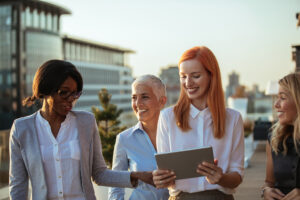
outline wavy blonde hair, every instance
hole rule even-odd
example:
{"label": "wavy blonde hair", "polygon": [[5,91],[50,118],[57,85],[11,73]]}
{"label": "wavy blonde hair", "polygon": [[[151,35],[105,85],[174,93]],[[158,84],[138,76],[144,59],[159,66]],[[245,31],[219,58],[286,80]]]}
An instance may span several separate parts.
{"label": "wavy blonde hair", "polygon": [[279,85],[289,92],[292,98],[295,103],[297,112],[297,117],[293,124],[294,125],[283,125],[279,123],[279,120],[272,128],[271,146],[273,151],[274,151],[277,155],[280,150],[279,147],[281,143],[283,147],[283,154],[286,155],[288,149],[287,148],[286,140],[287,140],[289,136],[292,136],[294,143],[295,148],[299,155],[299,150],[297,145],[300,143],[300,100],[299,102],[300,96],[300,73],[294,73],[287,75],[279,80]]}
{"label": "wavy blonde hair", "polygon": [[[208,90],[208,94],[207,103],[210,110],[212,116],[214,135],[215,138],[222,138],[225,133],[225,118],[226,114],[225,107],[225,101],[224,94],[222,86],[221,75],[219,67],[217,60],[212,51],[208,48],[204,46],[196,46],[184,52],[179,61],[178,68],[181,63],[187,60],[195,59],[202,64],[205,69],[207,70],[211,77],[210,85]],[[184,132],[190,130],[189,120],[190,100],[187,95],[185,91],[181,85],[180,97],[174,108],[174,112],[177,126]]]}

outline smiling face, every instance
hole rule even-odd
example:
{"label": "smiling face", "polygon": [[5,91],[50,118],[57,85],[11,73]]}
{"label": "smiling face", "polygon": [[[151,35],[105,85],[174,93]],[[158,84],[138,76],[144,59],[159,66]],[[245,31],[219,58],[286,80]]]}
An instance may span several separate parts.
{"label": "smiling face", "polygon": [[[61,97],[57,92],[52,95],[45,97],[45,102],[47,105],[46,107],[48,108],[49,112],[55,114],[59,116],[66,116],[71,110],[76,100],[72,95],[66,98]],[[77,92],[77,84],[75,80],[70,77],[68,77],[62,84],[59,89],[60,91],[69,92]]]}
{"label": "smiling face", "polygon": [[280,124],[283,125],[293,125],[294,122],[297,117],[297,111],[295,103],[291,95],[284,87],[280,86],[279,89],[278,97],[276,101],[274,106],[277,112],[278,119]]}
{"label": "smiling face", "polygon": [[208,72],[202,65],[199,61],[195,59],[190,59],[192,60],[187,60],[181,63],[179,68],[179,72],[181,85],[184,90],[194,106],[201,110],[207,107],[207,100],[208,90],[210,86],[210,82],[211,78],[209,73]]}
{"label": "smiling face", "polygon": [[133,84],[132,89],[132,108],[136,116],[140,122],[145,123],[149,123],[157,121],[157,120],[159,116],[160,110],[163,106],[158,99],[153,90],[150,86],[144,83]]}

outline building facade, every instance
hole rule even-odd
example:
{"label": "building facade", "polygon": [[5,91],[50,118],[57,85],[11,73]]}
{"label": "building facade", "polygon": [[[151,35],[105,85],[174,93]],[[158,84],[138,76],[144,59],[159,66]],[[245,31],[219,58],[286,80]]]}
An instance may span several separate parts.
{"label": "building facade", "polygon": [[231,96],[234,94],[235,94],[236,90],[237,87],[240,86],[239,81],[239,75],[235,72],[231,72],[233,73],[229,74],[229,84],[227,85],[225,94],[226,100]]}
{"label": "building facade", "polygon": [[176,104],[180,94],[180,86],[179,73],[178,66],[169,66],[165,68],[162,68],[159,76],[166,86],[167,95],[167,99],[166,106],[170,106]]}
{"label": "building facade", "polygon": [[24,108],[21,101],[27,96],[32,95],[32,83],[34,75],[38,67],[47,60],[54,59],[63,59],[72,62],[82,74],[84,83],[83,94],[76,105],[75,109],[82,109],[90,111],[92,106],[99,106],[98,92],[102,88],[106,88],[112,95],[112,99],[111,103],[115,104],[121,109],[126,112],[131,110],[131,98],[130,98],[132,78],[132,69],[128,66],[127,59],[127,55],[134,52],[131,50],[109,45],[68,36],[62,36],[60,32],[60,19],[62,15],[71,14],[70,11],[64,8],[44,1],[36,0],[1,0],[0,3],[0,112],[0,130],[10,128],[14,119],[31,113],[38,109],[40,105],[36,105],[30,108]]}
{"label": "building facade", "polygon": [[295,61],[295,72],[300,72],[300,45],[295,45],[291,47],[293,48],[292,57],[293,61]]}
{"label": "building facade", "polygon": [[0,129],[10,128],[13,119],[27,114],[32,112],[22,106],[22,101],[24,97],[31,94],[31,87],[34,74],[39,65],[49,59],[63,59],[62,48],[62,41],[60,37],[60,16],[66,14],[70,14],[70,11],[61,7],[45,2],[33,0],[1,0],[0,5],[0,86]]}
{"label": "building facade", "polygon": [[64,36],[63,38],[63,49],[64,59],[74,64],[83,76],[84,84],[83,93],[76,104],[75,109],[86,110],[90,111],[92,106],[100,106],[98,95],[99,91],[105,87],[112,96],[111,103],[117,105],[117,107],[125,112],[131,112],[131,84],[133,81],[132,70],[126,61],[127,54],[134,52],[131,50],[99,43],[82,39],[76,37]]}

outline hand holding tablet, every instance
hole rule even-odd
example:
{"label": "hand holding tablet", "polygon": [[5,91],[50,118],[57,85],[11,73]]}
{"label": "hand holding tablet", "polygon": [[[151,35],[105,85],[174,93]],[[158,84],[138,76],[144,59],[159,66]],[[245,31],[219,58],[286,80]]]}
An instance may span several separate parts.
{"label": "hand holding tablet", "polygon": [[209,163],[214,163],[214,159],[212,147],[210,146],[208,147],[203,147],[196,149],[180,151],[165,153],[159,153],[155,155],[156,160],[158,167],[158,169],[166,169],[174,171],[176,176],[176,180],[188,178],[191,178],[204,176],[196,172],[198,165],[205,161]]}

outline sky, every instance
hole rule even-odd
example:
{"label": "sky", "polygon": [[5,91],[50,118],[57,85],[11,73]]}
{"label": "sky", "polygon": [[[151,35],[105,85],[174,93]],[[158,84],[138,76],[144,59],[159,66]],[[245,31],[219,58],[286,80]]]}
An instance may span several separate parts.
{"label": "sky", "polygon": [[61,21],[61,33],[86,39],[118,46],[134,50],[136,53],[129,56],[129,63],[133,70],[133,75],[137,76],[148,73],[158,75],[161,69],[171,65],[176,65],[182,53],[186,50],[195,46],[205,45],[213,51],[220,65],[224,90],[228,83],[228,75],[234,71],[240,75],[240,84],[245,85],[249,88],[254,84],[258,84],[261,90],[265,89],[268,81],[277,80],[294,70],[295,63],[292,59],[292,45],[300,44],[300,30],[297,26],[296,12],[300,12],[300,0],[166,0],[47,0],[47,1],[64,7],[70,10],[73,14],[62,16]]}

